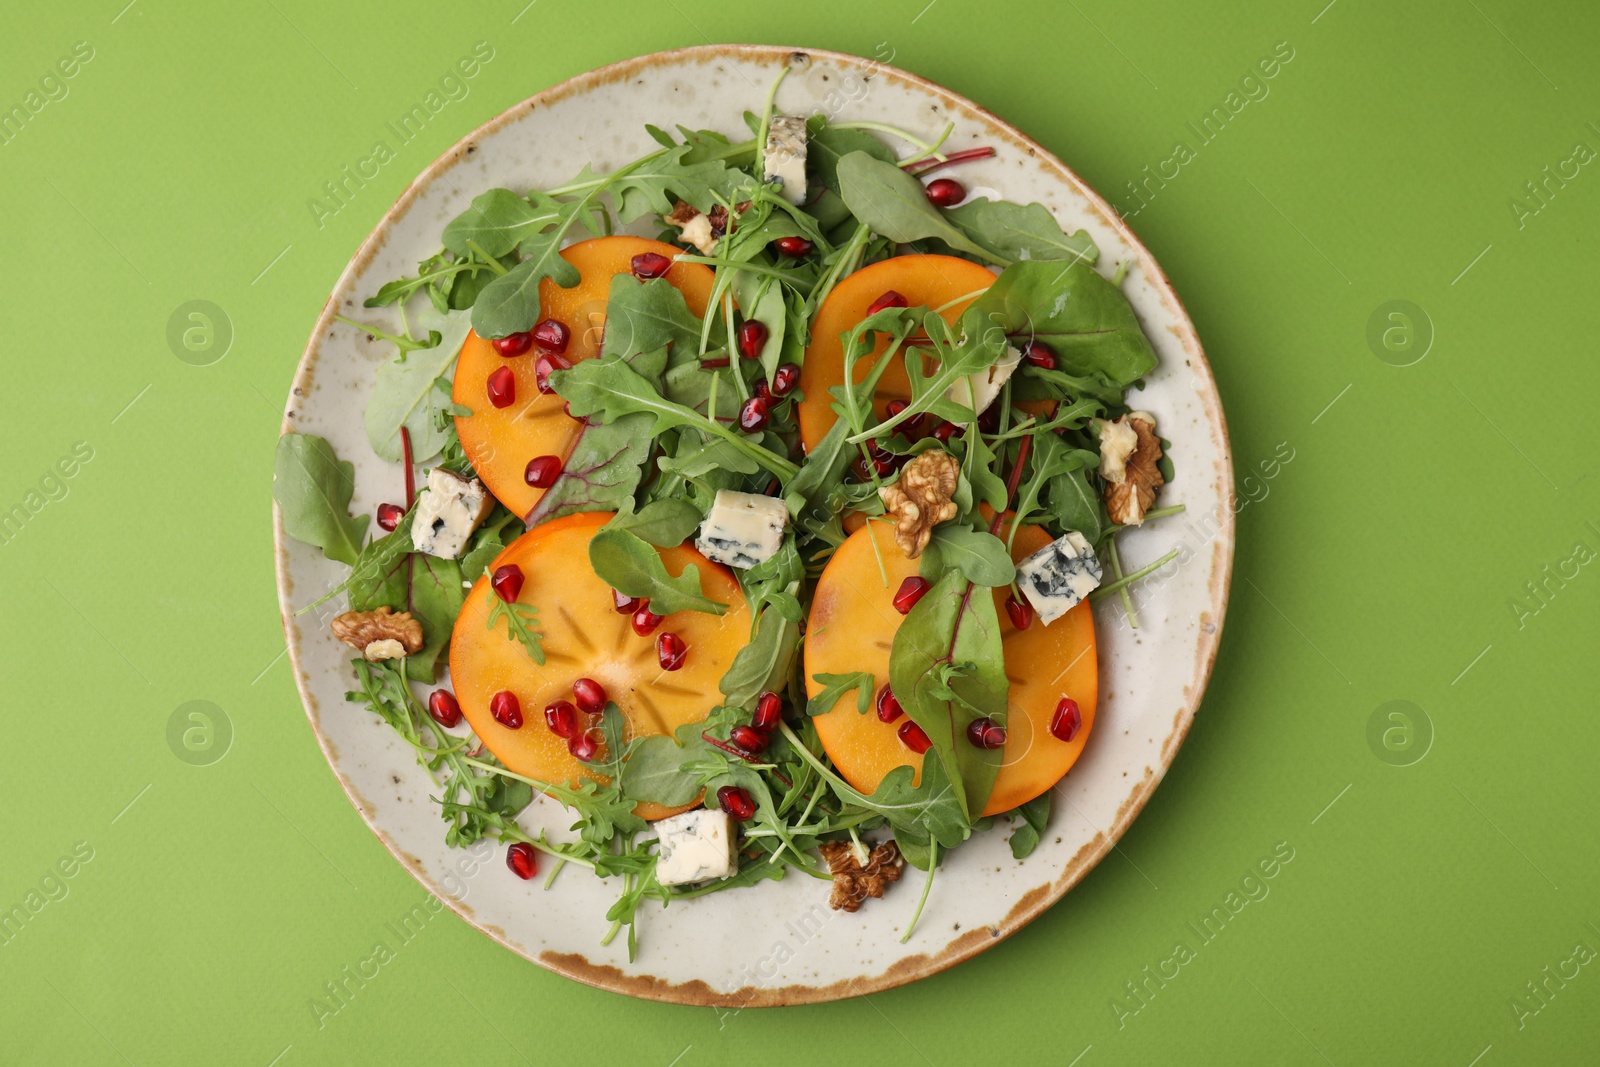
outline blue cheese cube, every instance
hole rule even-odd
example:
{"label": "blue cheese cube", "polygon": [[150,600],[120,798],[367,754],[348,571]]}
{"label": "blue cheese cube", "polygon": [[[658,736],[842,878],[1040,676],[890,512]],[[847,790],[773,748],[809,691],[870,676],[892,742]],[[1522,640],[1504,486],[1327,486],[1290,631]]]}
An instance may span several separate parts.
{"label": "blue cheese cube", "polygon": [[701,554],[714,561],[732,567],[749,568],[772,558],[782,545],[784,530],[789,517],[786,505],[778,498],[727,490],[718,490],[714,503],[701,526],[696,545]]}
{"label": "blue cheese cube", "polygon": [[807,138],[805,118],[775,115],[771,120],[764,153],[764,177],[767,182],[781,184],[782,196],[791,203],[798,205],[806,200],[807,187],[806,174]]}
{"label": "blue cheese cube", "polygon": [[461,477],[441,468],[435,468],[429,474],[427,488],[418,501],[411,528],[413,544],[416,551],[442,558],[456,558],[460,556],[469,538],[492,507],[493,501],[480,481]]}
{"label": "blue cheese cube", "polygon": [[1102,582],[1102,568],[1091,546],[1080,532],[1071,531],[1034,553],[1016,566],[1016,584],[1035,611],[1040,622],[1047,625],[1059,618],[1080,602]]}
{"label": "blue cheese cube", "polygon": [[681,885],[729,877],[736,872],[736,836],[731,817],[720,809],[700,809],[661,819],[655,823],[658,845],[656,879],[663,886]]}

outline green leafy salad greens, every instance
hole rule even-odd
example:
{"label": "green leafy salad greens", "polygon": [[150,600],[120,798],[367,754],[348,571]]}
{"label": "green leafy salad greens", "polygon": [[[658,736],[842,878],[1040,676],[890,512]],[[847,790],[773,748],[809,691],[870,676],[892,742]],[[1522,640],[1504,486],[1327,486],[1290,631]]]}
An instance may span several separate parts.
{"label": "green leafy salad greens", "polygon": [[[529,331],[541,320],[540,282],[573,287],[579,271],[559,254],[568,243],[625,229],[680,242],[689,234],[669,216],[721,219],[719,238],[678,258],[711,267],[716,280],[704,319],[666,279],[620,274],[611,281],[601,353],[548,376],[583,429],[559,476],[528,515],[494,504],[454,559],[413,549],[414,503],[369,535],[367,517],[349,514],[354,473],[321,437],[292,433],[279,440],[274,492],[286,533],[351,568],[347,578],[305,611],[345,598],[351,611],[409,611],[422,627],[421,647],[395,659],[354,658],[350,696],[403,736],[434,780],[447,843],[455,847],[488,837],[552,856],[551,877],[571,863],[620,886],[606,943],[625,930],[631,957],[639,908],[785,877],[831,878],[815,851],[820,842],[892,837],[907,862],[928,873],[923,898],[943,857],[995,821],[1011,825],[1010,848],[1021,859],[1040,842],[1051,792],[995,819],[982,817],[1003,753],[967,741],[974,719],[1005,726],[1008,688],[992,591],[1018,581],[1008,538],[1025,523],[1082,535],[1109,567],[1094,598],[1120,594],[1136,627],[1127,585],[1171,561],[1175,552],[1130,575],[1122,572],[1099,464],[1104,421],[1128,414],[1125,393],[1156,367],[1156,356],[1115,277],[1097,271],[1098,250],[1085,232],[1067,232],[1044,207],[979,198],[946,208],[933,204],[921,176],[983,152],[943,153],[950,130],[933,142],[877,123],[806,119],[805,199],[766,179],[776,82],[763,111],[745,115],[750,135],[648,127],[657,149],[604,175],[586,167],[554,189],[486,191],[444,228],[439,251],[365,301],[399,320],[389,328],[341,319],[400,351],[378,369],[364,424],[372,450],[406,472],[436,467],[472,478],[453,420],[472,414],[450,400],[455,361],[469,328],[490,339]],[[790,516],[775,554],[735,574],[751,612],[751,634],[708,702],[706,718],[669,736],[631,736],[615,703],[599,717],[598,781],[544,782],[513,774],[463,726],[443,727],[412,685],[432,686],[467,590],[525,529],[573,512],[616,512],[592,542],[590,562],[601,579],[659,614],[724,611],[691,567],[674,579],[655,550],[694,537],[722,489],[781,498]],[[893,693],[930,742],[917,779],[910,761],[865,795],[829,764],[812,719],[837,705],[871,714],[872,673],[818,674],[810,699],[800,645],[813,587],[855,513],[885,523],[882,490],[908,460],[937,449],[959,464],[953,518],[936,526],[919,565],[930,588],[899,626],[888,667]],[[883,307],[841,337],[847,371],[829,399],[838,422],[807,452],[798,446],[797,391],[778,382],[803,364],[819,309],[840,281],[863,267],[902,253],[939,253],[979,262],[998,275],[952,324],[935,307]],[[724,786],[743,791],[755,810],[739,827],[737,874],[699,885],[662,885],[655,875],[659,844],[635,805],[716,805]],[[538,612],[496,600],[487,626],[544,663]],[[955,390],[1032,343],[1053,358],[1022,360],[981,415]],[[517,817],[540,792],[570,808],[575,836],[558,842],[526,830]],[[731,739],[772,692],[783,700],[783,717],[754,754]],[[896,362],[907,371],[912,396],[885,418],[874,413],[874,384]],[[743,428],[740,413],[755,396],[770,401],[763,426]],[[749,322],[764,327],[752,359],[740,347]],[[1014,514],[1008,535],[988,516]]]}

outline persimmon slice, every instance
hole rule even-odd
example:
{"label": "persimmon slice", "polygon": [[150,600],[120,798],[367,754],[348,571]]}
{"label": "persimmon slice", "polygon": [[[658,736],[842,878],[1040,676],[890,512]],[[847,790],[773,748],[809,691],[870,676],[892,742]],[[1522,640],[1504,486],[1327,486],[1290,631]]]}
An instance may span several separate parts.
{"label": "persimmon slice", "polygon": [[[490,341],[472,332],[462,347],[454,377],[453,402],[471,409],[473,415],[455,419],[462,446],[489,490],[516,515],[526,516],[545,491],[528,485],[524,476],[528,461],[538,456],[554,455],[566,460],[578,436],[579,424],[565,413],[560,396],[538,392],[536,376],[537,347],[510,359],[499,356]],[[571,337],[563,357],[572,363],[599,355],[612,276],[630,272],[632,258],[651,251],[671,258],[681,253],[677,247],[640,237],[618,235],[582,241],[563,249],[560,256],[579,270],[581,282],[573,288],[563,288],[546,279],[540,285],[541,316],[565,324]],[[704,265],[675,262],[663,277],[683,294],[690,311],[703,318],[714,284],[714,273]],[[513,403],[498,409],[487,399],[487,378],[501,367],[509,367],[515,379]]]}
{"label": "persimmon slice", "polygon": [[[983,266],[952,256],[917,254],[889,258],[857,271],[840,281],[817,312],[799,383],[806,397],[799,407],[799,423],[803,442],[808,451],[817,445],[837,420],[829,388],[844,383],[842,337],[867,317],[868,308],[887,292],[894,291],[906,298],[908,305],[943,309],[940,316],[952,324],[975,298],[995,281],[995,275]],[[909,399],[912,393],[902,362],[894,360],[879,380],[873,407],[879,419],[886,417],[886,405],[894,399]],[[865,357],[856,364],[854,379],[864,380],[873,362]],[[881,338],[877,350],[880,354],[888,342]]]}
{"label": "persimmon slice", "polygon": [[[539,525],[508,546],[473,587],[455,624],[450,649],[451,679],[462,712],[476,734],[501,762],[516,773],[555,784],[605,779],[569,753],[566,741],[547,729],[542,709],[554,700],[573,700],[573,683],[581,677],[596,680],[628,720],[627,737],[671,733],[684,724],[699,721],[721,700],[717,684],[749,637],[750,619],[746,602],[732,573],[686,546],[659,550],[668,572],[676,577],[690,563],[698,568],[704,594],[730,606],[722,617],[688,610],[668,615],[651,636],[636,635],[627,616],[614,611],[611,589],[592,569],[588,561],[589,542],[612,513],[580,513]],[[493,596],[488,575],[505,564],[518,564],[525,577],[517,602],[537,608],[537,621],[529,625],[543,634],[544,666],[536,665],[520,643],[508,637],[504,618],[487,626]],[[503,689],[518,697],[524,724],[513,731],[496,721],[489,710],[492,697]],[[677,634],[689,648],[681,668],[666,672],[659,664],[655,640],[663,633]],[[637,809],[644,818],[661,818],[678,810],[645,803]]]}
{"label": "persimmon slice", "polygon": [[[1086,601],[1047,627],[1036,621],[1026,630],[1016,630],[1003,607],[1006,587],[994,590],[1010,687],[1003,763],[984,815],[1005,812],[1042,794],[1067,773],[1079,757],[1093,725],[1099,686],[1093,618]],[[872,701],[888,682],[891,645],[902,619],[891,604],[902,579],[917,573],[917,562],[905,558],[893,543],[892,527],[874,520],[849,537],[833,556],[816,585],[804,647],[807,693],[814,698],[824,687],[813,676],[868,671],[874,675]],[[859,791],[870,795],[890,771],[901,765],[917,765],[920,780],[920,760],[896,736],[905,718],[886,725],[871,707],[865,715],[858,713],[854,690],[814,721],[825,750],[840,774]],[[1048,729],[1061,698],[1069,696],[1079,704],[1083,724],[1070,742],[1060,741]],[[1018,561],[1047,544],[1051,537],[1040,527],[1025,526],[1017,534],[1012,553]],[[888,581],[879,572],[879,557]]]}

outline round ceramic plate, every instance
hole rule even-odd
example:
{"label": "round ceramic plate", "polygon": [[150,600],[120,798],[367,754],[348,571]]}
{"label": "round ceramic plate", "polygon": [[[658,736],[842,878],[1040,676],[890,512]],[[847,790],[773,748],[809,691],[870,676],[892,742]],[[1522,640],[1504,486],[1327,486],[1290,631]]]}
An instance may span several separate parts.
{"label": "round ceramic plate", "polygon": [[[324,616],[293,613],[342,580],[346,569],[287,537],[275,515],[276,571],[293,672],[314,731],[336,776],[366,822],[407,870],[469,922],[528,959],[571,978],[629,995],[700,1005],[755,1006],[815,1002],[877,991],[922,978],[975,955],[1022,928],[1082,879],[1126,830],[1164,775],[1189,728],[1213,663],[1228,593],[1234,535],[1231,463],[1222,409],[1195,331],[1158,265],[1102,198],[1035,142],[963,97],[885,64],[841,54],[760,46],[706,46],[639,57],[574,78],[509,109],[455,145],[412,183],[354,256],[324,307],[294,379],[283,430],[323,435],[355,469],[354,513],[367,513],[399,492],[399,471],[372,454],[360,418],[376,366],[394,352],[331,319],[335,311],[361,317],[361,300],[436,251],[441,230],[476,194],[492,187],[543,188],[565,181],[586,162],[602,173],[653,149],[645,123],[738,132],[782,65],[792,68],[776,99],[781,113],[882,122],[934,136],[949,121],[956,125],[945,151],[992,145],[996,157],[960,166],[960,180],[1017,202],[1045,204],[1068,230],[1086,229],[1099,246],[1102,272],[1131,261],[1124,288],[1162,360],[1137,401],[1156,415],[1178,475],[1158,503],[1187,505],[1184,513],[1122,536],[1129,570],[1178,548],[1180,558],[1139,587],[1137,630],[1114,597],[1096,606],[1102,684],[1095,728],[1082,759],[1056,788],[1051,822],[1036,852],[1020,863],[1011,857],[1003,828],[977,835],[947,859],[912,938],[900,941],[920,890],[920,871],[854,914],[828,910],[828,884],[800,876],[640,911],[638,960],[629,962],[623,937],[600,946],[616,888],[579,869],[565,870],[548,891],[508,875],[498,848],[448,849],[427,776],[406,744],[375,716],[343,699],[353,680],[348,649],[331,636]],[[543,797],[522,818],[530,826],[566,827],[572,818]]]}

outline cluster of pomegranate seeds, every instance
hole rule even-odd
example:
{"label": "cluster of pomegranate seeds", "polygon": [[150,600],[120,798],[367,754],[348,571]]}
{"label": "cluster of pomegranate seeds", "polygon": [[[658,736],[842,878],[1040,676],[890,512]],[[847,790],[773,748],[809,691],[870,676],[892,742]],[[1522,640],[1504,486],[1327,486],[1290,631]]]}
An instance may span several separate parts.
{"label": "cluster of pomegranate seeds", "polygon": [[947,443],[953,435],[957,432],[958,428],[956,424],[948,421],[941,420],[934,428],[930,434],[941,443]]}
{"label": "cluster of pomegranate seeds", "polygon": [[631,624],[635,633],[640,636],[648,636],[659,626],[664,616],[653,613],[649,608],[649,600],[640,600],[639,605],[635,610],[632,617]]}
{"label": "cluster of pomegranate seeds", "polygon": [[1069,742],[1073,740],[1082,725],[1081,711],[1076,701],[1069,697],[1063,697],[1058,704],[1049,727],[1051,735],[1064,742]]}
{"label": "cluster of pomegranate seeds", "polygon": [[[906,420],[899,425],[899,429],[909,440],[915,440],[922,436],[920,432],[925,416],[917,415]],[[903,399],[897,399],[889,402],[886,408],[886,413],[888,417],[892,418],[898,415],[909,406],[909,402]]]}
{"label": "cluster of pomegranate seeds", "polygon": [[492,573],[490,583],[492,589],[501,600],[510,603],[516,600],[524,584],[524,574],[518,564],[507,564],[498,568]]}
{"label": "cluster of pomegranate seeds", "polygon": [[770,420],[771,399],[758,394],[747,399],[741,407],[738,416],[739,427],[746,433],[758,433],[765,429]]}
{"label": "cluster of pomegranate seeds", "polygon": [[800,236],[787,236],[778,239],[773,243],[780,253],[789,258],[802,258],[810,254],[813,250],[814,246],[812,242]]}
{"label": "cluster of pomegranate seeds", "polygon": [[945,177],[928,183],[925,192],[930,203],[937,207],[945,208],[952,207],[966,198],[966,188],[959,182]]}
{"label": "cluster of pomegranate seeds", "polygon": [[486,388],[487,397],[494,407],[502,409],[511,405],[515,399],[515,376],[509,366],[501,366],[491,373],[487,379]]}
{"label": "cluster of pomegranate seeds", "polygon": [[548,395],[554,391],[548,380],[551,371],[570,368],[571,363],[562,356],[555,353],[544,353],[539,356],[535,363],[535,375],[536,387],[541,394]]}
{"label": "cluster of pomegranate seeds", "polygon": [[533,846],[524,842],[517,842],[508,847],[506,859],[508,868],[518,877],[524,880],[532,880],[538,874],[537,853]]}
{"label": "cluster of pomegranate seeds", "polygon": [[525,469],[525,480],[528,485],[535,488],[546,489],[553,485],[561,473],[564,465],[560,457],[552,455],[544,455],[530,460]]}
{"label": "cluster of pomegranate seeds", "polygon": [[776,368],[771,385],[772,394],[780,398],[786,396],[798,386],[801,373],[800,367],[793,363],[783,363]]}
{"label": "cluster of pomegranate seeds", "polygon": [[926,752],[931,745],[931,741],[923,729],[912,721],[907,721],[897,730],[897,735],[901,742],[915,753],[922,754]]}
{"label": "cluster of pomegranate seeds", "polygon": [[578,735],[580,722],[577,708],[570,701],[558,700],[545,706],[544,715],[547,726],[552,733],[561,738],[569,740]]}
{"label": "cluster of pomegranate seeds", "polygon": [[528,351],[533,346],[533,334],[528,331],[521,331],[493,340],[492,345],[498,354],[506,359],[522,355]]}
{"label": "cluster of pomegranate seeds", "polygon": [[781,721],[782,699],[776,692],[763,691],[758,698],[751,725],[763,733],[770,733],[777,729]]}
{"label": "cluster of pomegranate seeds", "polygon": [[968,741],[975,747],[990,750],[1002,748],[1006,741],[1006,729],[989,718],[984,717],[973,720],[969,725],[967,731]]}
{"label": "cluster of pomegranate seeds", "polygon": [[684,665],[688,651],[686,644],[678,635],[668,632],[657,636],[656,647],[660,667],[666,671],[676,671]]}
{"label": "cluster of pomegranate seeds", "polygon": [[1012,624],[1017,630],[1027,630],[1034,620],[1035,614],[1031,604],[1021,599],[1013,592],[1007,596],[1005,603],[1005,609]]}
{"label": "cluster of pomegranate seeds", "polygon": [[666,274],[672,266],[672,261],[665,256],[655,252],[646,252],[633,257],[630,264],[632,272],[635,276],[643,280],[658,278]]}
{"label": "cluster of pomegranate seeds", "polygon": [[879,296],[868,308],[866,313],[868,317],[887,308],[903,308],[908,306],[908,301],[906,297],[896,291],[890,290]]}
{"label": "cluster of pomegranate seeds", "polygon": [[931,586],[927,580],[918,576],[909,576],[903,580],[893,599],[893,605],[896,611],[903,615],[908,614],[926,593]]}
{"label": "cluster of pomegranate seeds", "polygon": [[749,792],[742,788],[730,785],[719,788],[717,792],[718,806],[726,813],[737,821],[744,822],[754,817],[756,809],[755,803]]}
{"label": "cluster of pomegranate seeds", "polygon": [[580,678],[573,683],[574,696],[578,707],[586,713],[593,715],[602,714],[608,701],[607,691],[599,682],[589,678]]}
{"label": "cluster of pomegranate seeds", "polygon": [[647,602],[637,598],[629,597],[617,590],[612,590],[614,609],[618,614],[631,615]]}
{"label": "cluster of pomegranate seeds", "polygon": [[599,749],[599,743],[594,737],[592,732],[585,731],[571,738],[568,743],[569,753],[579,760],[586,763],[592,761]]}
{"label": "cluster of pomegranate seeds", "polygon": [[1047,370],[1055,370],[1057,366],[1057,357],[1055,351],[1046,343],[1035,340],[1030,340],[1022,346],[1021,351],[1024,358],[1030,365]]}
{"label": "cluster of pomegranate seeds", "polygon": [[545,319],[537,323],[531,332],[534,342],[544,351],[557,354],[565,352],[570,342],[570,329],[563,323],[553,319]]}
{"label": "cluster of pomegranate seeds", "polygon": [[889,475],[899,468],[910,457],[904,457],[892,452],[875,441],[870,445],[868,450],[869,458],[877,475],[881,477]]}
{"label": "cluster of pomegranate seeds", "polygon": [[730,732],[730,740],[741,749],[753,755],[762,752],[767,746],[768,740],[765,734],[749,725],[740,725],[732,728]]}
{"label": "cluster of pomegranate seeds", "polygon": [[379,527],[386,531],[391,531],[395,530],[400,520],[405,515],[405,508],[399,505],[390,503],[379,504],[376,510],[376,520]]}
{"label": "cluster of pomegranate seeds", "polygon": [[745,359],[754,360],[759,358],[769,337],[769,329],[765,324],[757,320],[745,320],[736,331],[736,340],[740,353]]}
{"label": "cluster of pomegranate seeds", "polygon": [[447,728],[456,727],[462,720],[462,713],[456,698],[449,690],[439,689],[430,694],[427,705],[430,716],[440,725]]}
{"label": "cluster of pomegranate seeds", "polygon": [[520,729],[523,724],[523,716],[519,699],[509,691],[503,690],[494,694],[490,701],[490,712],[495,721],[509,729]]}
{"label": "cluster of pomegranate seeds", "polygon": [[889,685],[885,684],[879,691],[876,698],[875,706],[878,719],[885,723],[893,723],[904,715],[903,709]]}

